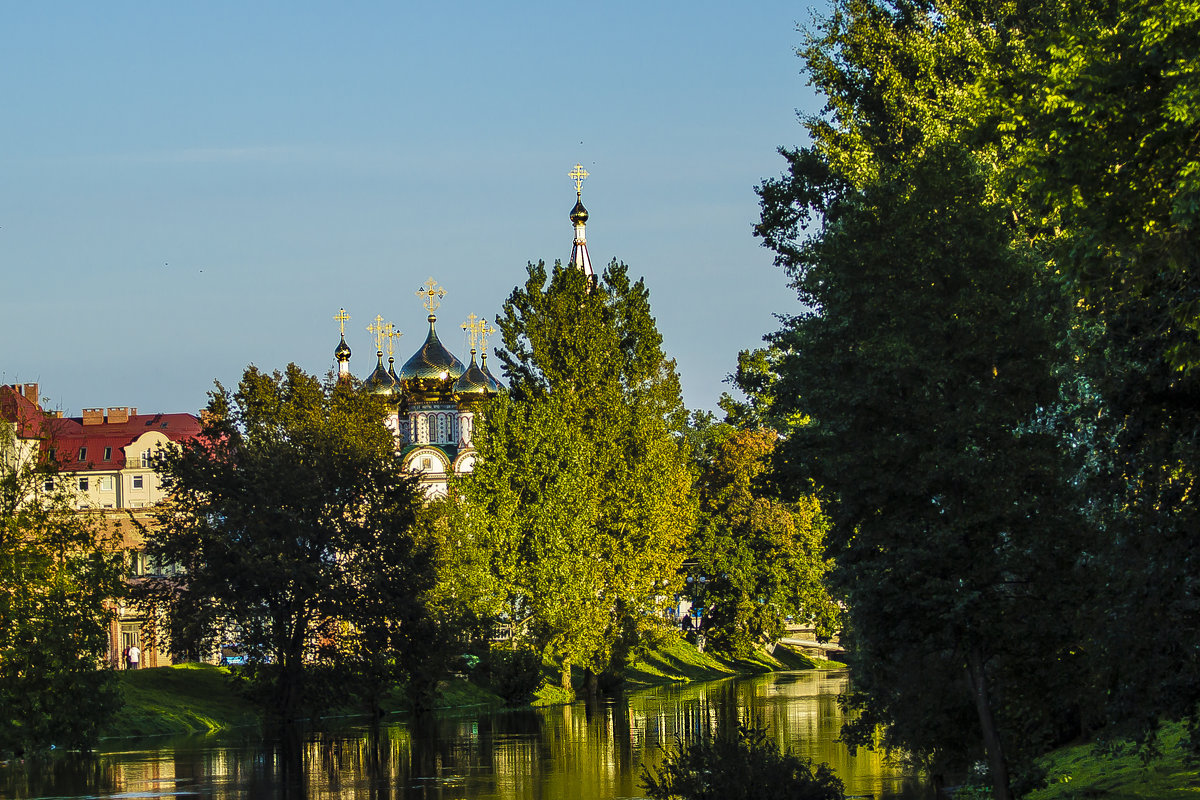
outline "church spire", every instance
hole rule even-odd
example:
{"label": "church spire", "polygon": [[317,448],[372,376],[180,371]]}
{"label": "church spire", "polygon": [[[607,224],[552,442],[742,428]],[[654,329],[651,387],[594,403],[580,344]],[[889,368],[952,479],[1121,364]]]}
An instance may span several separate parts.
{"label": "church spire", "polygon": [[586,242],[585,227],[588,217],[588,213],[581,200],[582,183],[590,175],[579,163],[567,175],[574,181],[577,191],[577,201],[570,214],[570,218],[574,226],[574,238],[572,251],[569,263],[582,270],[588,278],[594,279],[595,275],[591,264]]}

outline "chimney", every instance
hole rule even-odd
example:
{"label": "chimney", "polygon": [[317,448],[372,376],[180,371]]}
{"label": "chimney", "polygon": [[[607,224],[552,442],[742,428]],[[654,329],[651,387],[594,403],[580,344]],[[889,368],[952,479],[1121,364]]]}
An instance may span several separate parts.
{"label": "chimney", "polygon": [[109,424],[119,424],[129,422],[130,410],[128,407],[109,407],[107,410],[107,420]]}
{"label": "chimney", "polygon": [[104,422],[104,408],[84,408],[82,411],[82,424],[86,426],[97,425],[102,425]]}
{"label": "chimney", "polygon": [[39,383],[26,383],[21,388],[21,394],[36,406],[40,408],[39,391]]}

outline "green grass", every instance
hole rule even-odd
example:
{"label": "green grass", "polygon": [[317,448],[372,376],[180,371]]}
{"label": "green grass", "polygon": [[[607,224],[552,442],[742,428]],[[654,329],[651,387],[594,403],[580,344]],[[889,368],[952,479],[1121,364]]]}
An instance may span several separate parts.
{"label": "green grass", "polygon": [[726,659],[711,653],[702,653],[684,640],[676,640],[652,651],[636,661],[626,670],[626,685],[630,688],[721,678],[737,674],[755,674],[781,670],[808,669],[815,668],[816,664],[805,656],[782,646],[776,647],[774,656],[760,650],[747,659]]}
{"label": "green grass", "polygon": [[[182,664],[177,666],[118,672],[118,684],[125,703],[103,731],[103,738],[131,737],[212,732],[259,724],[259,711],[236,692],[228,668],[202,664]],[[676,640],[654,650],[630,666],[626,674],[626,687],[633,689],[657,685],[716,679],[737,674],[754,674],[780,670],[807,669],[824,666],[783,646],[777,647],[774,656],[761,652],[747,659],[725,659],[701,652],[682,640]],[[467,680],[458,679],[444,682],[436,707],[444,709],[503,705],[502,699]],[[532,704],[536,706],[569,703],[575,698],[557,685],[558,673],[547,664],[543,682]],[[404,692],[397,690],[384,702],[384,713],[399,713],[408,709]],[[347,708],[336,716],[355,717],[357,709]],[[583,676],[580,671],[575,677],[577,692]]]}
{"label": "green grass", "polygon": [[1163,756],[1144,764],[1136,753],[1128,752],[1111,758],[1096,752],[1093,745],[1087,744],[1060,749],[1043,758],[1043,765],[1048,768],[1049,786],[1028,794],[1029,800],[1082,800],[1086,798],[1102,798],[1106,800],[1147,800],[1154,798],[1200,799],[1200,772],[1195,765],[1188,765],[1179,744],[1184,733],[1182,724],[1166,726],[1159,740]]}
{"label": "green grass", "polygon": [[[261,720],[259,710],[237,693],[228,668],[190,663],[168,667],[118,672],[118,685],[125,704],[105,728],[102,738],[133,737],[215,732],[237,727],[257,725]],[[459,679],[444,682],[435,706],[440,709],[502,705],[501,699],[489,691],[467,681]],[[408,701],[402,690],[395,690],[383,703],[385,714],[401,713],[408,710]],[[354,718],[362,715],[359,708],[350,707],[332,712],[333,717]]]}
{"label": "green grass", "polygon": [[205,664],[183,664],[177,666],[118,672],[118,683],[125,705],[105,728],[104,737],[121,737],[218,731],[233,727],[257,724],[259,717],[256,710],[235,692],[227,669]]}

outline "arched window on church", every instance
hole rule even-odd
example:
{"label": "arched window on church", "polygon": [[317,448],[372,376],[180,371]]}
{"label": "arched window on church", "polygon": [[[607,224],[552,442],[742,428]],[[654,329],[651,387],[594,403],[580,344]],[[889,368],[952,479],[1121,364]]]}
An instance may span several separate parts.
{"label": "arched window on church", "polygon": [[438,414],[438,443],[444,443],[447,441],[446,436],[446,414]]}

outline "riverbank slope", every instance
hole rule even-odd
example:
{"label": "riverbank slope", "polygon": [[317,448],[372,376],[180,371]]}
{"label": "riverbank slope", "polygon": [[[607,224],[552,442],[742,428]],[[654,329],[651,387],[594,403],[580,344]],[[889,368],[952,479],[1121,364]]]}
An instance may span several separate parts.
{"label": "riverbank slope", "polygon": [[1042,762],[1047,770],[1048,786],[1028,794],[1028,800],[1072,800],[1076,798],[1104,798],[1108,800],[1195,799],[1200,793],[1200,770],[1195,763],[1191,763],[1180,744],[1185,734],[1184,725],[1177,723],[1165,727],[1159,739],[1162,756],[1145,763],[1133,750],[1112,757],[1097,752],[1093,744],[1085,744],[1059,749],[1044,757]]}
{"label": "riverbank slope", "polygon": [[[125,705],[105,727],[102,739],[211,732],[259,724],[260,717],[256,709],[238,693],[229,669],[205,664],[182,664],[177,666],[119,672],[116,677]],[[818,663],[783,647],[776,648],[774,656],[763,652],[751,658],[730,660],[699,652],[687,642],[678,641],[655,650],[631,665],[625,676],[625,686],[630,689],[775,671],[814,668]],[[438,708],[504,704],[500,697],[467,679],[446,681],[436,704]],[[571,700],[556,687],[542,690],[534,704],[549,705]],[[404,698],[398,694],[384,705],[388,714],[404,711]]]}

